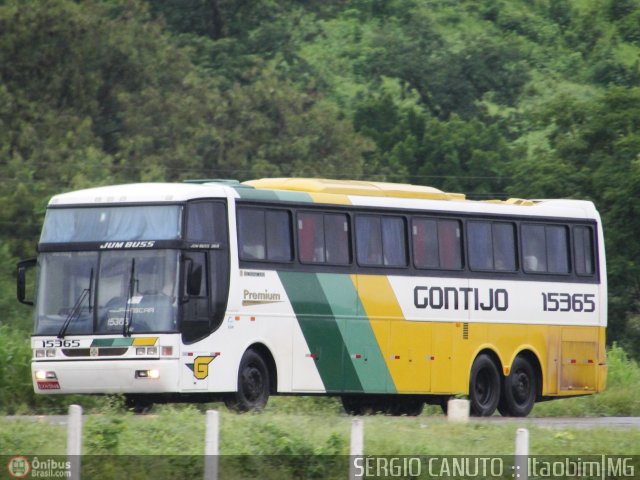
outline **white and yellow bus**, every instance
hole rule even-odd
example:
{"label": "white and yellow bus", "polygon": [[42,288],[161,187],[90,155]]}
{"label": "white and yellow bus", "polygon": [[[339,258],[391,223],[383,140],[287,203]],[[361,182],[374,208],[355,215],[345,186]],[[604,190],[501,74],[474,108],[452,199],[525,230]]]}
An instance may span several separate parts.
{"label": "white and yellow bus", "polygon": [[[395,414],[419,414],[425,403],[441,403],[453,395],[468,395],[474,415],[526,416],[536,401],[599,392],[606,383],[605,330],[607,319],[606,269],[601,218],[591,202],[571,200],[468,201],[463,196],[420,186],[369,182],[290,178],[249,181],[202,181],[179,184],[140,184],[102,187],[57,195],[49,202],[36,258],[18,264],[18,298],[24,303],[35,304],[32,371],[35,392],[43,394],[122,394],[138,408],[153,402],[225,399],[228,405],[242,411],[264,408],[270,394],[319,394],[340,396],[348,413],[380,410]],[[25,292],[27,271],[37,264],[37,289],[30,300]]]}

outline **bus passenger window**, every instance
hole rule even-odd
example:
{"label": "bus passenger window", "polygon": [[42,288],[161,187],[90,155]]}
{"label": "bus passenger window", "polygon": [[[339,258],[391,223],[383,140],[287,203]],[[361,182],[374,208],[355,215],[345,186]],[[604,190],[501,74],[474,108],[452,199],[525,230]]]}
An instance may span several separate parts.
{"label": "bus passenger window", "polygon": [[440,269],[459,270],[462,268],[462,252],[461,229],[460,222],[456,220],[438,220],[438,239],[440,262]]}
{"label": "bus passenger window", "polygon": [[418,268],[447,269],[456,270],[462,268],[461,253],[460,223],[456,220],[441,220],[422,218],[413,218],[412,225],[414,264]]}
{"label": "bus passenger window", "polygon": [[407,265],[406,232],[404,219],[399,217],[356,216],[357,253],[358,263],[362,265],[370,266],[403,267]]}
{"label": "bus passenger window", "polygon": [[548,258],[548,273],[557,273],[564,274],[569,273],[568,236],[566,227],[562,226],[546,226],[546,235]]}
{"label": "bus passenger window", "polygon": [[522,228],[523,267],[525,272],[532,273],[541,273],[546,272],[546,251],[545,228],[543,225],[523,225]]}
{"label": "bus passenger window", "polygon": [[371,216],[356,216],[357,256],[358,264],[371,266],[382,265],[382,240],[380,218]]}
{"label": "bus passenger window", "polygon": [[267,259],[271,261],[288,261],[292,260],[291,223],[290,213],[286,211],[266,211],[266,235]]}
{"label": "bus passenger window", "polygon": [[412,223],[413,249],[415,266],[419,268],[439,268],[440,264],[438,248],[438,241],[437,224],[436,220],[424,219],[414,219]]}
{"label": "bus passenger window", "polygon": [[470,222],[467,224],[469,256],[469,265],[472,270],[491,270],[493,265],[493,255],[492,242],[491,223],[487,222]]}
{"label": "bus passenger window", "polygon": [[240,208],[238,211],[238,233],[239,253],[241,260],[264,260],[266,251],[265,238],[265,224],[264,211],[256,209]]}
{"label": "bus passenger window", "polygon": [[407,265],[406,244],[405,224],[403,219],[398,217],[382,217],[382,233],[383,255],[384,265],[392,267],[402,267]]}
{"label": "bus passenger window", "polygon": [[325,263],[325,245],[324,238],[323,215],[319,213],[298,213],[298,236],[300,255],[300,261],[307,263]]}
{"label": "bus passenger window", "polygon": [[579,226],[574,228],[574,243],[575,267],[577,275],[593,275],[595,272],[593,238],[592,228],[588,227]]}
{"label": "bus passenger window", "polygon": [[497,271],[515,272],[517,268],[516,261],[515,236],[515,226],[511,223],[496,223],[492,224],[494,268]]}
{"label": "bus passenger window", "polygon": [[534,273],[566,274],[569,273],[568,237],[567,227],[556,225],[522,225],[523,264],[525,272]]}
{"label": "bus passenger window", "polygon": [[326,259],[327,263],[336,264],[346,264],[350,263],[349,235],[349,223],[346,215],[340,214],[325,214],[324,218],[326,253]]}
{"label": "bus passenger window", "polygon": [[298,214],[298,240],[300,261],[304,263],[321,263],[341,265],[350,263],[349,231],[349,224],[347,216],[343,214],[315,213],[306,212]]}

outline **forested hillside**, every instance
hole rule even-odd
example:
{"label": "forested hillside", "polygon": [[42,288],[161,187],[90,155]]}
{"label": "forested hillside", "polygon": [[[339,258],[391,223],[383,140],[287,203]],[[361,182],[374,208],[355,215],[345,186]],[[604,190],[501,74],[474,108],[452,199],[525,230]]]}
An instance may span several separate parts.
{"label": "forested hillside", "polygon": [[191,177],[251,179],[266,176],[311,176],[385,180],[429,185],[480,199],[492,197],[563,197],[593,199],[604,217],[610,286],[610,341],[619,341],[631,354],[640,357],[640,203],[640,0],[148,0],[36,1],[0,0],[0,265],[0,322],[22,331],[30,329],[30,310],[14,301],[14,272],[16,259],[33,255],[46,202],[52,194],[84,187],[132,181],[180,181]]}

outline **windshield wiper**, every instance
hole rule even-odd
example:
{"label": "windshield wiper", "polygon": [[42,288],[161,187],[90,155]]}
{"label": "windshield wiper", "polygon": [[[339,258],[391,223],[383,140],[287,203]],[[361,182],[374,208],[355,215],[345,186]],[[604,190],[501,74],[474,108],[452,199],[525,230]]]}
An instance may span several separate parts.
{"label": "windshield wiper", "polygon": [[94,270],[93,271],[93,267],[90,272],[89,286],[83,290],[78,298],[75,303],[71,311],[65,320],[57,336],[60,339],[64,338],[67,330],[72,321],[76,320],[80,316],[82,305],[88,296],[88,310],[90,314],[92,310],[91,295],[92,290]]}
{"label": "windshield wiper", "polygon": [[135,289],[135,258],[132,258],[130,273],[129,283],[128,288],[128,293],[126,302],[123,323],[123,336],[127,337],[131,335],[131,327],[133,320],[133,312],[130,307],[130,304],[133,298]]}

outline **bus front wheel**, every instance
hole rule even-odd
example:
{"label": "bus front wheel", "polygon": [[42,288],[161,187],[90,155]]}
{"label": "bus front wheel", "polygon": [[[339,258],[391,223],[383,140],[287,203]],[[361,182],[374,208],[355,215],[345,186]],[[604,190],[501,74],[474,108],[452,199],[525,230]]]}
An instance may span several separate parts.
{"label": "bus front wheel", "polygon": [[266,405],[269,397],[270,385],[269,371],[266,363],[260,354],[253,350],[247,350],[241,360],[238,374],[237,391],[226,398],[225,403],[227,407],[238,412],[259,411],[263,409]]}
{"label": "bus front wheel", "polygon": [[512,364],[510,374],[504,378],[502,391],[498,409],[502,416],[525,417],[530,413],[535,403],[537,387],[537,380],[535,371],[530,362],[524,356],[517,356]]}
{"label": "bus front wheel", "polygon": [[475,360],[471,370],[469,391],[470,409],[471,416],[491,416],[497,407],[500,399],[501,382],[500,373],[496,365],[489,355],[485,354],[480,354]]}

